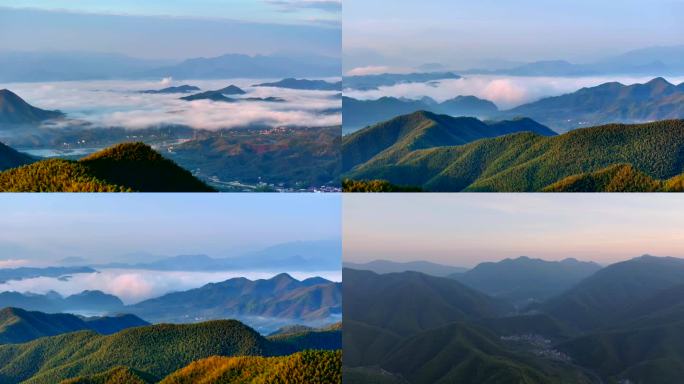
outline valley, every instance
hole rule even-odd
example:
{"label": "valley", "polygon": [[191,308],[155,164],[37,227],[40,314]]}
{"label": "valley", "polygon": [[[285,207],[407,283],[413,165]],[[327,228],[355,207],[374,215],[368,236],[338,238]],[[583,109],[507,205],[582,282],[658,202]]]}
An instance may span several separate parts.
{"label": "valley", "polygon": [[[340,101],[333,84],[324,80],[310,81],[317,86],[291,87],[287,85],[257,86],[255,79],[228,79],[224,80],[191,80],[186,84],[158,89],[159,84],[148,81],[90,81],[54,83],[48,87],[52,92],[37,92],[33,83],[12,83],[0,96],[0,141],[21,152],[38,158],[62,158],[74,160],[122,143],[143,142],[219,191],[339,191],[339,126],[341,119]],[[54,110],[37,108],[25,101],[20,95],[38,103]],[[309,84],[305,79],[288,79]],[[202,96],[211,94],[217,97]]]}
{"label": "valley", "polygon": [[[681,338],[679,305],[672,295],[684,284],[682,259],[643,256],[604,267],[593,266],[594,273],[585,272],[563,288],[549,294],[546,289],[558,276],[569,276],[560,264],[544,271],[521,259],[494,263],[504,280],[484,280],[498,286],[489,288],[464,277],[485,268],[485,263],[453,279],[412,272],[381,274],[345,268],[345,331],[344,335],[345,367],[359,383],[373,381],[372,366],[398,376],[386,382],[432,383],[449,381],[480,382],[590,383],[648,381],[655,369],[661,370],[663,383],[674,383],[683,355],[672,343]],[[544,296],[536,296],[531,292],[519,296],[525,281],[534,282]],[[367,295],[371,286],[377,287],[378,295]],[[487,290],[488,295],[473,289],[474,285]],[[516,281],[513,277],[520,273],[525,275]],[[583,267],[578,265],[572,268],[579,272]],[[411,298],[402,304],[401,296]]]}

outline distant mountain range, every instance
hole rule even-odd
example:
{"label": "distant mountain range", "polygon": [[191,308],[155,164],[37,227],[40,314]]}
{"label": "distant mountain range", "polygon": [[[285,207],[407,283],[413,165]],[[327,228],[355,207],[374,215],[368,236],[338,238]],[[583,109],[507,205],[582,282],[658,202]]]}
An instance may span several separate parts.
{"label": "distant mountain range", "polygon": [[342,91],[342,82],[337,82],[333,83],[322,80],[311,80],[303,79],[287,78],[276,82],[255,84],[254,87],[273,87],[290,89],[307,90],[336,91]]}
{"label": "distant mountain range", "polygon": [[497,262],[489,262],[481,263],[464,273],[454,274],[449,276],[467,285],[491,296],[505,299],[519,306],[524,306],[532,302],[540,302],[564,292],[582,280],[598,271],[602,266],[592,262],[582,262],[575,259],[567,259],[560,261],[548,261],[526,257],[521,257],[514,259],[507,259]]}
{"label": "distant mountain range", "polygon": [[6,268],[0,269],[0,283],[4,283],[11,280],[20,280],[41,277],[49,277],[68,278],[71,274],[86,273],[93,273],[97,271],[89,267],[79,266],[74,267],[45,267],[41,268],[33,267],[28,267]]}
{"label": "distant mountain range", "polygon": [[65,81],[108,79],[122,79],[139,73],[170,64],[170,62],[162,60],[145,60],[133,58],[119,54],[113,54],[89,52],[6,52],[0,54],[0,82],[30,82]]}
{"label": "distant mountain range", "polygon": [[158,78],[170,76],[179,79],[217,79],[240,78],[268,78],[341,76],[341,61],[337,58],[314,56],[296,56],[262,55],[251,56],[240,54],[227,54],[221,56],[209,58],[197,58],[189,59],[177,64],[148,70],[135,75],[139,77],[154,77]]}
{"label": "distant mountain range", "polygon": [[[269,379],[278,379],[284,382],[301,382],[318,379],[328,383],[339,383],[341,358],[341,352],[326,351],[339,349],[339,342],[331,343],[329,338],[309,337],[305,334],[288,337],[265,338],[252,329],[235,320],[223,320],[197,324],[179,325],[166,324],[129,328],[111,335],[100,335],[91,331],[82,331],[40,338],[29,343],[0,345],[0,376],[5,383],[58,383],[71,378],[71,383],[110,383],[114,382],[137,383],[156,383],[171,375],[164,383],[194,382],[196,378],[210,376],[212,372],[221,372],[228,367],[239,367],[239,379],[229,376],[222,382],[237,383],[250,376],[256,380]],[[336,334],[339,341],[339,330],[326,331]],[[306,349],[318,351],[299,352]],[[303,338],[308,338],[308,342],[302,343]]]}
{"label": "distant mountain range", "polygon": [[540,61],[499,69],[473,69],[460,71],[465,74],[491,74],[517,76],[588,76],[611,75],[684,75],[684,45],[673,46],[651,47],[629,51],[625,53],[605,58],[591,63],[579,64],[574,64],[564,60],[550,60]]}
{"label": "distant mountain range", "polygon": [[380,274],[394,273],[412,271],[424,273],[428,275],[438,276],[442,277],[466,272],[469,269],[465,268],[439,264],[425,261],[401,262],[396,262],[388,260],[376,260],[365,263],[344,262],[343,265],[346,268],[371,271]]}
{"label": "distant mountain range", "polygon": [[84,291],[80,293],[64,297],[55,292],[49,292],[45,294],[21,293],[8,291],[0,292],[0,308],[9,307],[16,307],[31,311],[37,311],[53,313],[60,312],[70,312],[74,313],[83,312],[110,313],[117,313],[124,309],[124,304],[118,297],[98,291]]}
{"label": "distant mountain range", "polygon": [[[484,122],[474,118],[466,117],[453,117],[424,111],[420,111],[407,115],[400,116],[388,121],[371,126],[345,136],[342,141],[342,151],[343,173],[352,170],[350,178],[361,179],[354,175],[361,174],[366,175],[367,169],[373,169],[386,166],[402,159],[409,153],[423,149],[436,147],[460,145],[481,139],[495,137],[517,132],[532,132],[544,136],[555,136],[554,132],[548,128],[530,119],[521,119],[508,121]],[[410,183],[397,183],[394,184],[412,184]]]}
{"label": "distant mountain range", "polygon": [[339,270],[342,253],[342,248],[340,240],[323,240],[319,241],[308,241],[292,242],[275,245],[264,249],[235,257],[215,258],[204,255],[180,255],[147,262],[131,264],[118,262],[95,266],[99,268],[119,268],[167,271],[206,271],[271,270],[282,268],[287,268],[300,271],[314,271]]}
{"label": "distant mountain range", "polygon": [[549,97],[502,112],[501,116],[524,116],[529,117],[549,126],[558,132],[562,132],[577,128],[612,123],[634,123],[670,119],[684,119],[684,84],[674,85],[661,78],[656,78],[644,84],[623,85],[617,82],[605,83],[594,87],[584,88],[572,93],[554,97]]}
{"label": "distant mountain range", "polygon": [[180,62],[164,60],[143,60],[115,54],[106,54],[83,52],[12,52],[0,54],[0,82],[25,82],[121,79],[157,79],[168,77],[179,79],[275,78],[298,77],[328,77],[341,75],[341,60],[337,58],[311,55],[302,56],[292,55],[256,55],[230,54],[209,58],[193,58]]}
{"label": "distant mountain range", "polygon": [[684,119],[684,84],[674,85],[660,77],[643,84],[624,85],[617,82],[606,83],[558,96],[547,97],[507,110],[500,111],[492,102],[471,96],[461,96],[439,103],[427,97],[417,100],[400,99],[386,96],[376,100],[358,100],[347,97],[343,97],[344,125],[344,133],[350,133],[365,127],[402,115],[422,110],[454,116],[466,116],[491,119],[509,119],[519,117],[528,117],[548,126],[556,132],[565,132],[573,129],[611,123],[638,123],[669,119]]}
{"label": "distant mountain range", "polygon": [[345,134],[354,132],[364,127],[387,120],[400,115],[404,115],[423,110],[439,114],[445,114],[455,116],[465,116],[481,118],[495,117],[498,113],[498,109],[494,103],[472,96],[458,96],[440,103],[428,97],[417,100],[402,99],[391,97],[385,97],[375,100],[359,100],[349,97],[343,97],[343,129]]}
{"label": "distant mountain range", "polygon": [[29,104],[16,94],[7,89],[0,89],[0,127],[5,128],[6,125],[36,124],[51,119],[55,119],[65,116],[59,111],[49,111],[34,107]]}
{"label": "distant mountain range", "polygon": [[[684,372],[684,350],[678,343],[684,336],[684,259],[643,256],[588,272],[597,266],[569,260],[559,263],[528,259],[509,260],[502,263],[484,264],[492,273],[499,268],[496,278],[481,282],[488,290],[501,279],[503,285],[516,286],[516,276],[528,276],[529,285],[536,283],[540,291],[547,287],[558,293],[525,310],[517,313],[508,309],[483,313],[481,309],[491,305],[495,299],[463,285],[450,285],[449,279],[411,273],[381,275],[347,269],[343,271],[345,303],[344,362],[346,372],[360,383],[383,377],[386,383],[482,382],[523,382],[546,383],[649,382],[676,383]],[[568,272],[580,280],[561,291],[553,278],[569,266],[560,264],[573,264]],[[453,318],[444,314],[461,313]],[[583,279],[578,275],[590,273]]]}
{"label": "distant mountain range", "polygon": [[[576,130],[556,136],[527,132],[533,130],[525,126],[544,127],[527,119],[523,125],[507,122],[509,132],[519,132],[491,138],[487,138],[459,145],[455,137],[463,141],[502,134],[502,130],[490,131],[489,126],[476,120],[466,128],[461,125],[453,125],[454,134],[429,136],[421,133],[427,128],[440,127],[439,121],[459,122],[463,120],[420,112],[400,117],[359,131],[343,138],[343,178],[358,180],[384,179],[394,184],[417,186],[426,191],[586,191],[680,191],[684,186],[682,171],[684,165],[677,154],[684,143],[684,120],[673,120],[631,125],[615,124]],[[620,164],[630,165],[617,170],[610,168]],[[470,134],[463,140],[464,131]]]}
{"label": "distant mountain range", "polygon": [[48,192],[104,192],[137,191],[160,192],[164,191],[175,192],[207,192],[213,190],[186,170],[160,155],[147,145],[140,143],[125,143],[96,152],[77,161],[58,159],[41,160],[28,165],[0,172],[0,191],[28,192],[37,191]]}
{"label": "distant mountain range", "polygon": [[383,86],[391,86],[404,83],[429,83],[427,82],[449,79],[458,79],[462,77],[452,72],[419,72],[415,73],[402,74],[390,73],[386,73],[369,75],[343,76],[343,88],[348,89],[360,90],[364,91],[377,89]]}
{"label": "distant mountain range", "polygon": [[[139,316],[152,322],[192,322],[202,320],[229,318],[251,319],[246,321],[258,325],[259,319],[269,320],[264,323],[281,323],[285,320],[314,323],[323,323],[332,318],[341,316],[342,283],[334,283],[318,277],[299,281],[286,274],[281,274],[269,279],[252,281],[245,278],[237,278],[218,283],[212,283],[192,290],[171,293],[126,307],[125,311]],[[268,328],[274,327],[269,324]]]}
{"label": "distant mountain range", "polygon": [[34,311],[28,311],[18,308],[8,307],[0,310],[0,344],[11,344],[27,342],[41,337],[50,336],[84,330],[91,330],[104,335],[115,333],[128,328],[148,325],[150,324],[133,315],[121,315],[113,317],[95,317],[83,318],[69,314],[50,314]]}

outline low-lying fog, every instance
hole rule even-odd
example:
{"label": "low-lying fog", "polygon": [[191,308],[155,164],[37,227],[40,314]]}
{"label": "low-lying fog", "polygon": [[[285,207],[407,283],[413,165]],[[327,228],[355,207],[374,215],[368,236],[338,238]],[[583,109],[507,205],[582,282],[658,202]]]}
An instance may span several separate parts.
{"label": "low-lying fog", "polygon": [[[289,125],[312,126],[329,126],[341,124],[341,113],[322,112],[342,107],[337,91],[316,91],[298,90],[270,87],[250,87],[254,84],[276,81],[280,79],[264,79],[188,80],[178,81],[164,79],[160,81],[80,81],[37,83],[10,83],[0,84],[0,88],[8,88],[33,106],[51,110],[58,109],[66,113],[68,118],[88,121],[96,126],[120,126],[134,129],[152,127],[162,124],[178,124],[200,129],[215,129],[239,127],[260,124],[272,126]],[[275,97],[284,98],[285,102],[244,101],[235,103],[217,102],[207,100],[185,101],[178,98],[200,92],[224,88],[232,84],[236,85],[246,91],[247,95],[226,97],[235,98],[241,97],[258,98]],[[142,94],[141,90],[154,90],[184,84],[199,86],[201,91],[183,94]]]}
{"label": "low-lying fog", "polygon": [[[251,280],[260,279],[268,279],[284,271],[275,271],[271,272],[259,271],[250,272],[246,271],[196,272],[170,271],[161,271],[130,269],[101,269],[96,273],[89,273],[73,274],[69,279],[45,277],[9,281],[0,285],[0,291],[6,291],[29,292],[43,294],[51,290],[59,293],[64,296],[79,293],[85,290],[99,290],[117,296],[126,304],[133,304],[146,299],[157,297],[170,292],[186,290],[199,287],[212,282],[219,282],[238,277],[244,277]],[[295,278],[299,280],[317,276],[336,282],[342,281],[341,270],[333,271],[302,272],[292,271],[285,271]]]}
{"label": "low-lying fog", "polygon": [[[502,110],[508,109],[549,96],[555,96],[576,91],[584,87],[590,87],[616,81],[627,85],[647,82],[657,76],[620,76],[608,77],[604,76],[578,77],[533,77],[486,75],[465,75],[460,79],[423,83],[409,83],[380,88],[376,90],[364,91],[346,89],[343,95],[359,99],[376,99],[384,96],[401,97],[416,99],[428,96],[440,102],[453,98],[459,95],[471,95],[492,101]],[[665,77],[670,83],[677,84],[684,82],[684,76],[678,77]]]}

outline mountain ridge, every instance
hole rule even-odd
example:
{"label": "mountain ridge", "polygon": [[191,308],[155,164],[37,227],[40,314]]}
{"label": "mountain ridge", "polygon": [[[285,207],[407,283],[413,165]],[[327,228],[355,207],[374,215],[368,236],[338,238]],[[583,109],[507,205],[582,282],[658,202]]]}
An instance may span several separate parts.
{"label": "mountain ridge", "polygon": [[[573,130],[565,134],[554,136],[542,136],[526,132],[482,139],[462,145],[442,146],[440,142],[429,148],[411,151],[405,146],[398,152],[401,156],[386,156],[362,163],[363,147],[350,141],[345,142],[355,148],[343,148],[351,162],[347,158],[347,165],[357,164],[354,169],[343,174],[343,178],[358,180],[384,179],[395,185],[413,185],[427,191],[496,191],[505,192],[540,191],[565,178],[588,172],[595,172],[616,164],[629,164],[636,170],[667,183],[667,190],[681,190],[681,175],[684,164],[679,154],[684,150],[684,120],[667,120],[652,123],[636,124],[614,124]],[[652,187],[652,182],[640,187],[646,190]],[[622,188],[634,190],[633,186],[626,185]]]}

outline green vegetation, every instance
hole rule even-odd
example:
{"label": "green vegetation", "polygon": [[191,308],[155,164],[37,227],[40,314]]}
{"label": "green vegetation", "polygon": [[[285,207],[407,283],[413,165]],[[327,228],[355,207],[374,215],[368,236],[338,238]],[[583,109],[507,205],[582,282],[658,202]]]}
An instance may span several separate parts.
{"label": "green vegetation", "polygon": [[587,335],[562,344],[558,347],[573,356],[578,364],[596,371],[603,377],[607,378],[609,383],[616,383],[621,379],[628,379],[634,383],[680,383],[684,369],[684,324],[680,321],[657,327],[640,328],[618,331],[608,331]]}
{"label": "green vegetation", "polygon": [[156,381],[153,377],[142,372],[121,366],[113,368],[105,372],[78,378],[68,379],[61,382],[60,384],[150,384],[156,382]]}
{"label": "green vegetation", "polygon": [[352,368],[343,366],[343,378],[345,384],[406,384],[409,383],[400,376],[383,370],[378,367],[356,367]]}
{"label": "green vegetation", "polygon": [[490,101],[471,96],[464,96],[460,95],[454,98],[440,103],[428,97],[417,100],[410,100],[384,96],[375,100],[359,100],[344,96],[342,102],[344,119],[343,124],[343,133],[350,133],[367,126],[390,119],[397,116],[408,114],[422,110],[434,113],[455,116],[465,116],[492,117],[498,114],[498,107]]}
{"label": "green vegetation", "polygon": [[[378,327],[387,332],[405,336],[453,322],[466,320],[500,316],[513,310],[512,306],[506,302],[488,296],[472,289],[455,280],[430,276],[415,272],[394,273],[379,275],[372,272],[354,270],[346,267],[343,271],[344,291],[343,312],[345,317],[369,326]],[[345,321],[344,337],[346,342],[349,324]],[[412,300],[405,300],[409,296]]]}
{"label": "green vegetation", "polygon": [[418,192],[422,191],[421,188],[408,186],[398,186],[390,183],[384,180],[351,180],[345,179],[342,183],[343,192]]}
{"label": "green vegetation", "polygon": [[132,315],[126,315],[111,317],[88,318],[83,319],[73,315],[60,313],[52,314],[25,310],[17,308],[5,308],[0,311],[0,344],[25,342],[46,336],[50,336],[82,330],[92,330],[102,334],[111,334],[130,327],[149,325],[144,321]]}
{"label": "green vegetation", "polygon": [[342,349],[342,334],[341,323],[337,323],[340,324],[324,329],[303,330],[296,332],[273,335],[266,338],[269,340],[284,345],[289,345],[295,350],[318,349],[322,348],[328,350],[333,350]]}
{"label": "green vegetation", "polygon": [[650,307],[642,313],[636,313],[632,312],[627,316],[629,310],[641,302],[661,302],[657,298],[662,294],[662,290],[681,285],[684,281],[684,260],[673,258],[643,256],[630,260],[610,265],[600,270],[568,291],[541,304],[538,309],[580,330],[588,331],[607,327],[618,322],[654,312],[654,308]]}
{"label": "green vegetation", "polygon": [[[235,320],[223,320],[194,324],[175,325],[165,324],[131,328],[106,337],[90,331],[82,331],[41,338],[22,344],[0,345],[0,383],[54,383],[73,378],[81,378],[82,382],[99,382],[94,380],[112,380],[121,375],[134,374],[144,380],[156,382],[195,361],[214,356],[281,356],[298,352],[302,346],[316,350],[339,347],[339,341],[333,346],[330,337],[319,335],[307,339],[305,335],[281,336],[269,341],[252,329]],[[314,370],[328,375],[328,362],[319,367],[314,359]],[[300,361],[304,365],[311,355],[303,354]],[[129,371],[114,369],[118,367],[126,367]],[[339,331],[321,331],[331,333],[336,332],[339,339]]]}
{"label": "green vegetation", "polygon": [[10,147],[0,143],[0,171],[16,167],[34,162],[35,160],[34,158],[26,154],[17,151]]}
{"label": "green vegetation", "polygon": [[[456,118],[424,111],[419,111],[411,114],[401,116],[360,130],[344,137],[342,141],[342,171],[347,172],[366,163],[371,163],[377,166],[394,163],[413,151],[432,147],[462,145],[480,139],[500,136],[515,132],[528,131],[551,136],[556,134],[549,129],[529,119],[520,119],[511,121],[485,122],[469,117],[460,117]],[[412,185],[412,183],[389,181],[397,184]],[[383,177],[365,177],[365,179],[383,179]]]}
{"label": "green vegetation", "polygon": [[562,293],[599,270],[601,266],[592,262],[583,262],[573,259],[567,259],[559,261],[549,261],[522,256],[514,259],[509,258],[496,262],[484,262],[463,273],[457,273],[449,276],[472,288],[492,296],[508,300],[518,307],[524,307],[531,301],[542,301]]}
{"label": "green vegetation", "polygon": [[197,179],[189,172],[181,168],[171,161],[164,158],[144,143],[124,143],[101,151],[77,161],[57,159],[44,160],[0,173],[0,191],[15,192],[121,192],[130,191],[153,192],[204,192],[213,190]]}
{"label": "green vegetation", "polygon": [[652,178],[642,172],[637,171],[630,164],[616,164],[591,173],[570,176],[550,185],[542,190],[545,192],[581,192],[585,191],[610,192],[641,192],[674,191],[664,187],[666,183]]}
{"label": "green vegetation", "polygon": [[205,318],[228,318],[248,316],[288,319],[320,320],[328,317],[332,314],[339,314],[341,310],[342,296],[342,284],[320,279],[299,281],[286,274],[280,274],[270,279],[252,280],[241,278],[230,279],[223,282],[211,283],[188,291],[172,292],[159,297],[146,300],[127,307],[127,311],[154,322],[166,322],[185,318],[188,313]]}
{"label": "green vegetation", "polygon": [[583,88],[575,92],[559,96],[549,97],[530,103],[519,106],[511,110],[503,112],[503,116],[527,116],[548,125],[560,132],[582,127],[618,122],[634,122],[684,118],[684,87],[674,85],[659,77],[643,84],[624,85],[617,82],[611,82],[588,88]]}
{"label": "green vegetation", "polygon": [[178,163],[189,169],[199,169],[203,177],[208,178],[216,176],[223,182],[237,181],[253,184],[264,182],[291,188],[303,188],[326,185],[339,185],[340,163],[340,126],[319,128],[286,128],[240,129],[230,130],[187,142],[174,147],[171,157]]}
{"label": "green vegetation", "polygon": [[[684,373],[684,259],[643,256],[604,267],[558,295],[540,303],[535,303],[522,312],[500,312],[485,316],[474,304],[491,300],[485,296],[469,301],[464,287],[452,286],[447,290],[447,279],[412,273],[395,273],[380,275],[363,271],[344,270],[345,294],[344,372],[350,383],[405,384],[450,383],[609,383],[678,383]],[[539,274],[552,265],[525,262],[516,264],[520,276]],[[503,292],[517,289],[514,278],[509,287],[492,285],[488,287]],[[462,311],[461,318],[437,316],[454,309]],[[541,287],[554,286],[537,275],[529,279],[540,282]],[[485,267],[498,264],[513,268],[512,260],[506,263],[486,263]],[[508,271],[491,270],[505,280]],[[554,265],[546,274],[553,276],[558,274]]]}
{"label": "green vegetation", "polygon": [[536,367],[532,359],[522,357],[506,350],[499,345],[496,336],[483,329],[460,323],[450,325],[420,333],[407,339],[387,356],[380,365],[384,369],[401,375],[414,384],[453,383],[488,383],[492,384],[547,383],[585,383],[589,380],[570,374],[562,373],[546,373],[540,368]]}
{"label": "green vegetation", "polygon": [[147,373],[159,379],[193,361],[214,355],[225,356],[248,355],[276,355],[286,353],[286,349],[265,339],[250,328],[236,321],[214,321],[200,324],[182,325],[170,325],[166,324],[128,329],[110,336],[103,336],[87,331],[42,338],[28,343],[0,346],[0,359],[3,363],[0,369],[0,381],[5,382],[52,383],[69,378],[100,373],[118,366],[124,366]]}
{"label": "green vegetation", "polygon": [[646,191],[656,190],[671,191],[682,190],[684,159],[678,155],[684,148],[684,120],[671,120],[631,125],[615,124],[576,130],[558,136],[550,137],[527,133],[519,133],[488,139],[484,139],[463,145],[449,146],[435,145],[431,148],[409,151],[405,150],[401,156],[393,157],[384,152],[357,166],[344,176],[354,180],[365,179],[384,179],[394,184],[417,185],[428,191],[488,191],[515,192],[548,190],[591,191],[613,190]]}
{"label": "green vegetation", "polygon": [[342,351],[304,351],[285,357],[212,357],[194,362],[164,379],[160,384],[243,384],[329,384],[342,383],[341,365]]}
{"label": "green vegetation", "polygon": [[0,173],[0,191],[7,192],[129,192],[133,189],[108,183],[92,175],[84,165],[72,161],[57,159],[48,159],[18,168],[11,169]]}

